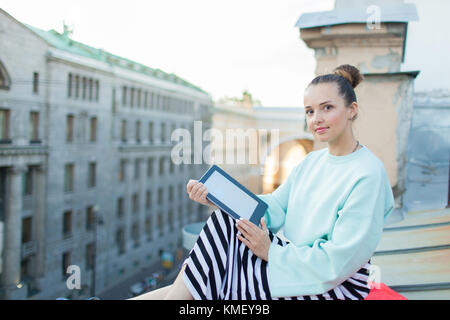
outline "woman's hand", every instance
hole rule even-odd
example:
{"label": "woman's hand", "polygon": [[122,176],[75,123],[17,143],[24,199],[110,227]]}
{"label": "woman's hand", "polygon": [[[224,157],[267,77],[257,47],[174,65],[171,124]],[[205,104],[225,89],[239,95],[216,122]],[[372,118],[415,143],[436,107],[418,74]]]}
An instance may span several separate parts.
{"label": "woman's hand", "polygon": [[257,226],[253,223],[247,220],[243,219],[239,220],[236,224],[238,230],[240,231],[242,235],[238,235],[238,239],[244,243],[255,255],[264,260],[268,262],[268,256],[269,248],[271,243],[264,218],[261,218],[261,223],[262,229]]}
{"label": "woman's hand", "polygon": [[203,183],[199,182],[196,180],[190,179],[186,187],[186,189],[190,199],[201,204],[206,205],[215,210],[219,208],[213,204],[210,200],[206,199],[208,192],[207,188],[205,187]]}

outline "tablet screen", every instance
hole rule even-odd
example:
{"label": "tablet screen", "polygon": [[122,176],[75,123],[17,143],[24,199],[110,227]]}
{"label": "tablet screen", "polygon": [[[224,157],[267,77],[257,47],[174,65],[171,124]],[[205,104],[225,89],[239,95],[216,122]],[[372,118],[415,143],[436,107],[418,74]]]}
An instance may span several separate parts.
{"label": "tablet screen", "polygon": [[223,203],[240,216],[245,219],[250,220],[251,217],[258,204],[259,203],[217,171],[214,171],[205,182],[204,184],[210,194],[216,198]]}

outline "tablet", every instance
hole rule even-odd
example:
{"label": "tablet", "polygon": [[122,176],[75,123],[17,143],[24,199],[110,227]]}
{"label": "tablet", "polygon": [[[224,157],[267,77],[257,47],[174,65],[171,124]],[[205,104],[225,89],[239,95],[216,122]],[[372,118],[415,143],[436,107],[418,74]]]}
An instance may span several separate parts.
{"label": "tablet", "polygon": [[245,187],[216,165],[212,165],[199,180],[208,190],[208,194],[206,198],[235,219],[243,218],[252,222],[256,225],[260,226],[260,220],[266,212],[268,205]]}

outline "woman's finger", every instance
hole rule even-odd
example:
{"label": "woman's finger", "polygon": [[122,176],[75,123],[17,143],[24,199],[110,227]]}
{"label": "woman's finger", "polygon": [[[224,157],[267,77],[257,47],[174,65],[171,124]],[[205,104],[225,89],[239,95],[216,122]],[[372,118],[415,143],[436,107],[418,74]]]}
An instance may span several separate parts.
{"label": "woman's finger", "polygon": [[244,237],[250,241],[252,240],[254,235],[252,231],[246,228],[241,224],[235,224],[237,225],[237,229],[241,232]]}
{"label": "woman's finger", "polygon": [[190,179],[186,187],[187,194],[188,193],[190,193],[192,189],[192,188],[195,184],[198,181],[191,179]]}
{"label": "woman's finger", "polygon": [[203,186],[202,185],[201,183],[198,183],[194,185],[192,189],[191,194],[192,194],[194,199],[196,199],[198,197],[198,193],[199,189]]}
{"label": "woman's finger", "polygon": [[239,240],[245,244],[245,245],[251,249],[251,243],[246,239],[240,235],[237,236]]}
{"label": "woman's finger", "polygon": [[238,221],[237,220],[236,225],[237,227],[243,230],[247,233],[248,233],[252,231],[250,227],[245,223],[243,219]]}
{"label": "woman's finger", "polygon": [[241,219],[240,221],[239,219],[239,224],[240,224],[246,228],[249,232],[257,232],[259,228],[253,223],[245,219]]}
{"label": "woman's finger", "polygon": [[208,200],[207,199],[206,196],[207,196],[209,192],[208,191],[206,188],[205,186],[200,196],[200,199],[204,201]]}
{"label": "woman's finger", "polygon": [[261,226],[263,231],[267,232],[267,227],[264,217],[260,219]]}
{"label": "woman's finger", "polygon": [[204,200],[205,197],[206,199],[206,196],[208,192],[209,191],[205,188],[207,187],[201,186],[198,190],[198,195],[199,199]]}

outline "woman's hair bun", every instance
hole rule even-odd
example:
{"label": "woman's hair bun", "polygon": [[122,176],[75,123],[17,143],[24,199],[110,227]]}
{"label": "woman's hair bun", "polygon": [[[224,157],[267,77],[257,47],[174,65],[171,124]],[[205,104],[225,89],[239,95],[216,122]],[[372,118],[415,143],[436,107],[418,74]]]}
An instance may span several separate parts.
{"label": "woman's hair bun", "polygon": [[350,84],[354,89],[364,78],[358,69],[358,68],[348,64],[344,64],[337,67],[333,70],[333,74],[339,75],[345,78]]}

